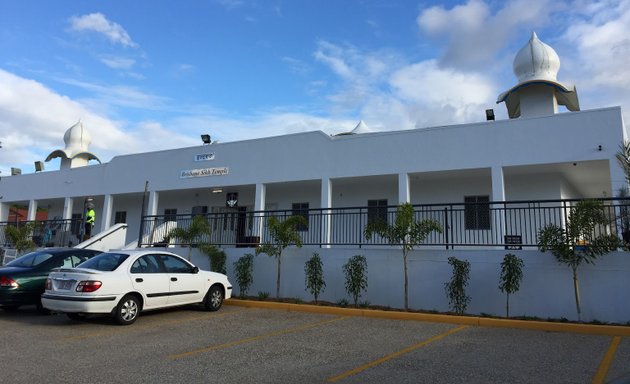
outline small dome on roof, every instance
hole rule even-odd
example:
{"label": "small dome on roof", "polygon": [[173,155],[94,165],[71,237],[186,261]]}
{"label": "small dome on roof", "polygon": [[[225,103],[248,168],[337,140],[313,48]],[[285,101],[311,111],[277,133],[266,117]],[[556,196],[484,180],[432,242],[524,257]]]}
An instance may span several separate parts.
{"label": "small dome on roof", "polygon": [[83,123],[79,120],[78,122],[67,130],[64,135],[64,141],[66,145],[66,150],[70,150],[77,151],[81,150],[86,151],[88,148],[92,140],[91,136],[88,131],[84,128]]}
{"label": "small dome on roof", "polygon": [[92,140],[91,136],[80,120],[78,122],[67,130],[64,135],[65,149],[57,149],[50,153],[45,160],[47,162],[55,158],[61,158],[61,169],[71,168],[83,166],[86,166],[90,160],[97,160],[100,164],[100,159],[88,150],[89,145]]}
{"label": "small dome on roof", "polygon": [[352,134],[356,134],[369,133],[373,131],[366,125],[366,124],[363,120],[360,120],[360,121],[357,125],[351,132]]}
{"label": "small dome on roof", "polygon": [[559,57],[553,48],[539,40],[535,32],[533,32],[529,42],[516,54],[513,64],[513,70],[520,83],[533,80],[538,80],[557,81],[557,75],[560,68],[560,61]]}

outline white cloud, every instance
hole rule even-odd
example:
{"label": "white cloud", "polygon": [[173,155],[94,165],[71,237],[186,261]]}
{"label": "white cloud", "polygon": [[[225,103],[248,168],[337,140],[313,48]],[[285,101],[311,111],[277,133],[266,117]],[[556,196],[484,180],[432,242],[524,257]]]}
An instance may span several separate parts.
{"label": "white cloud", "polygon": [[89,92],[93,95],[91,98],[83,100],[84,103],[95,103],[107,110],[107,106],[114,106],[153,110],[164,108],[170,99],[146,93],[135,87],[120,85],[104,85],[85,82],[67,78],[59,78],[58,81],[81,88]]}
{"label": "white cloud", "polygon": [[100,61],[109,67],[115,69],[128,69],[132,68],[136,61],[133,59],[123,57],[113,56],[100,56]]}
{"label": "white cloud", "polygon": [[86,15],[78,16],[74,16],[70,18],[71,29],[78,32],[89,31],[98,33],[102,35],[112,42],[120,45],[131,47],[136,47],[137,45],[131,38],[124,28],[118,24],[110,21],[101,13],[92,13]]}
{"label": "white cloud", "polygon": [[512,37],[516,35],[526,28],[530,31],[537,27],[545,24],[550,14],[561,5],[549,0],[520,0],[508,1],[499,3],[502,7],[493,12],[487,2],[480,0],[470,0],[464,4],[455,6],[449,9],[442,6],[435,6],[422,10],[417,18],[417,23],[421,31],[445,44],[442,62],[452,67],[480,69],[492,62],[500,50],[505,47]]}
{"label": "white cloud", "polygon": [[[467,73],[448,68],[440,68],[435,60],[429,60],[404,67],[392,75],[390,83],[395,94],[406,104],[424,112],[423,116],[432,115],[436,116],[421,119],[419,125],[424,126],[428,123],[436,122],[445,123],[460,123],[478,120],[486,106],[492,105],[498,91],[490,78],[477,73]],[[441,112],[445,109],[452,111],[446,116]]]}
{"label": "white cloud", "polygon": [[363,52],[354,47],[341,47],[328,42],[319,42],[315,57],[330,68],[341,79],[341,86],[328,96],[331,103],[332,113],[340,115],[357,114],[374,130],[395,130],[434,125],[458,123],[483,120],[485,109],[493,106],[498,91],[496,85],[491,78],[474,71],[468,71],[440,66],[436,60],[429,60],[415,63],[405,61],[399,56],[390,52]]}
{"label": "white cloud", "polygon": [[[155,122],[129,122],[117,121],[95,111],[108,110],[107,106],[102,102],[92,108],[90,103],[74,100],[59,94],[36,81],[23,78],[1,69],[0,71],[0,114],[0,135],[3,147],[0,151],[0,163],[6,168],[0,168],[4,176],[9,172],[9,168],[15,166],[23,168],[24,172],[32,171],[34,161],[43,161],[47,155],[55,149],[64,148],[63,136],[66,130],[80,119],[93,137],[90,150],[103,161],[108,161],[116,155],[188,146],[195,144],[190,135],[180,134],[178,125],[169,129]],[[122,99],[135,98],[135,104],[139,105],[150,104],[153,99],[149,96],[123,87],[112,87],[112,92],[106,96],[110,103],[117,98]],[[96,87],[96,91],[102,91],[107,87]],[[129,104],[129,100],[122,102]]]}

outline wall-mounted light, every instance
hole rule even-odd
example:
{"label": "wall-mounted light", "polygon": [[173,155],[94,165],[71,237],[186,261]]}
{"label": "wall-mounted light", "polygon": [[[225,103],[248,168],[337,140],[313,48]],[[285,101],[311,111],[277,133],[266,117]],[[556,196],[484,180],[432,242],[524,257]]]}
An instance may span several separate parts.
{"label": "wall-mounted light", "polygon": [[486,109],[485,114],[486,112],[486,117],[487,121],[491,121],[495,120],[494,110],[492,109]]}
{"label": "wall-mounted light", "polygon": [[224,191],[220,188],[213,188],[211,191],[213,194],[221,193]]}
{"label": "wall-mounted light", "polygon": [[22,171],[20,168],[13,168],[12,166],[11,171],[11,175],[14,176],[21,175]]}
{"label": "wall-mounted light", "polygon": [[35,169],[36,172],[40,172],[44,170],[44,166],[43,162],[39,161],[35,161],[34,163]]}
{"label": "wall-mounted light", "polygon": [[598,145],[597,149],[599,150],[597,151],[602,151],[602,145]]}
{"label": "wall-mounted light", "polygon": [[208,134],[202,134],[201,137],[203,143],[206,144],[210,144],[211,142],[211,136]]}

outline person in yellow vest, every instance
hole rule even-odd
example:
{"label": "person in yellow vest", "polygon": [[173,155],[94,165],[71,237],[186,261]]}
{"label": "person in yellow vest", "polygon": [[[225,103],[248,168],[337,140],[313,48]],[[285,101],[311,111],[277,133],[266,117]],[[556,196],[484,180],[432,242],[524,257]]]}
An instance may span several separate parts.
{"label": "person in yellow vest", "polygon": [[90,239],[91,235],[92,227],[94,226],[95,220],[95,216],[94,205],[90,203],[89,205],[88,203],[87,210],[85,220],[85,233],[84,240]]}

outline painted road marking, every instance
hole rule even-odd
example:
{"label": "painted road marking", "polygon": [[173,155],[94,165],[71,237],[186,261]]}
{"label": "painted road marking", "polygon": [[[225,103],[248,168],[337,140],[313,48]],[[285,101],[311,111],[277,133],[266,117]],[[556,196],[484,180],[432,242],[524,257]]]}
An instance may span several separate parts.
{"label": "painted road marking", "polygon": [[615,356],[616,352],[621,340],[621,336],[615,336],[612,340],[608,349],[601,362],[597,372],[592,382],[594,384],[599,384],[603,383],[608,373],[611,364]]}
{"label": "painted road marking", "polygon": [[338,321],[350,318],[350,316],[345,316],[341,317],[338,317],[331,319],[288,329],[272,332],[248,338],[238,340],[222,344],[210,346],[208,347],[169,356],[169,359],[174,360],[198,354],[220,349],[256,341],[276,336],[292,333],[317,327]]}
{"label": "painted road marking", "polygon": [[75,341],[104,336],[111,336],[132,331],[135,331],[147,329],[155,329],[156,326],[164,326],[209,319],[226,316],[232,314],[241,312],[243,311],[230,311],[228,312],[216,313],[197,316],[193,316],[157,323],[152,322],[145,325],[138,324],[125,327],[123,330],[118,327],[114,330],[107,330],[65,337],[58,339],[60,341]]}
{"label": "painted road marking", "polygon": [[368,363],[361,366],[338,375],[327,379],[328,382],[336,382],[345,378],[359,373],[373,367],[381,364],[392,359],[410,352],[453,334],[462,330],[469,326],[465,325],[450,330],[413,345]]}

